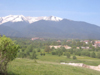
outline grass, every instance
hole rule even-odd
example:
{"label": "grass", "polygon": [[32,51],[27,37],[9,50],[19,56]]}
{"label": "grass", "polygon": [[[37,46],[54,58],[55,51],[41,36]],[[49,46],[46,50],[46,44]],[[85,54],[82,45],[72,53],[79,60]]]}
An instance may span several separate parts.
{"label": "grass", "polygon": [[43,61],[37,60],[37,63],[34,63],[34,60],[28,59],[19,59],[21,58],[17,59],[19,58],[16,59],[13,61],[9,63],[8,69],[9,75],[100,75],[100,72],[93,70],[85,68],[77,67],[70,66],[66,65],[62,65],[58,63],[50,61]]}
{"label": "grass", "polygon": [[60,56],[55,55],[47,54],[44,56],[42,56],[38,55],[38,60],[43,61],[50,61],[60,63],[61,62],[65,62],[69,63],[69,62],[82,63],[89,65],[91,65],[98,66],[100,63],[100,59],[96,58],[93,58],[85,56],[76,56],[77,58],[77,60],[73,60],[71,55],[71,58],[69,59],[65,56],[63,56],[63,55],[59,57]]}
{"label": "grass", "polygon": [[45,56],[41,56],[39,52],[36,54],[38,55],[37,58],[39,58],[35,60],[37,60],[37,63],[34,62],[34,60],[28,59],[22,58],[24,59],[20,58],[17,58],[13,61],[9,63],[8,68],[9,75],[100,75],[100,72],[93,70],[85,68],[71,66],[65,65],[61,65],[60,62],[68,62],[66,63],[70,62],[79,63],[83,63],[89,65],[94,65],[96,66],[100,64],[100,60],[96,58],[94,58],[83,56],[76,56],[77,58],[77,60],[73,60],[72,58],[72,54],[70,59],[69,59],[65,56],[61,55],[63,56],[52,55],[47,53],[46,54]]}

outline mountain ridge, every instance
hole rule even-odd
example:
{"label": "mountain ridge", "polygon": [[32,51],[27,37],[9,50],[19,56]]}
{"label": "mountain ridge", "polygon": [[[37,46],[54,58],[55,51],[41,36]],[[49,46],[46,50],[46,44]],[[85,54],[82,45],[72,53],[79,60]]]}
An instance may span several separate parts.
{"label": "mountain ridge", "polygon": [[55,17],[50,16],[52,17],[50,17],[45,20],[42,18],[41,20],[41,18],[36,21],[32,23],[26,22],[28,21],[23,21],[13,22],[9,21],[4,23],[0,25],[1,30],[0,33],[1,35],[5,35],[9,36],[8,35],[16,37],[27,37],[29,38],[34,37],[53,38],[68,38],[77,39],[75,38],[82,39],[100,39],[100,27],[96,25],[85,22],[78,21],[74,21],[66,19],[60,19],[59,21],[59,17],[57,20],[53,19]]}
{"label": "mountain ridge", "polygon": [[22,15],[7,15],[9,16],[1,17],[0,18],[0,24],[2,24],[8,22],[19,22],[23,21],[21,22],[25,21],[29,23],[33,23],[37,21],[44,20],[55,21],[59,21],[63,20],[63,19],[59,17],[52,16],[46,17],[48,16],[36,17],[26,17]]}

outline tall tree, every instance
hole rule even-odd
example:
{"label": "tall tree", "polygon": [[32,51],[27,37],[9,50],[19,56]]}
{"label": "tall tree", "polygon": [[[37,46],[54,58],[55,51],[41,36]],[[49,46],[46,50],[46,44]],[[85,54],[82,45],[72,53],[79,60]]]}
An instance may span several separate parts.
{"label": "tall tree", "polygon": [[0,73],[4,74],[3,73],[6,75],[7,75],[7,66],[10,61],[11,61],[16,57],[18,49],[19,49],[19,46],[14,43],[11,39],[6,37],[7,36],[2,36],[4,37],[0,37]]}
{"label": "tall tree", "polygon": [[95,52],[92,52],[90,56],[93,58],[97,57],[96,56]]}
{"label": "tall tree", "polygon": [[50,47],[49,46],[45,46],[45,50],[44,48],[45,52],[48,52],[49,54],[50,50]]}

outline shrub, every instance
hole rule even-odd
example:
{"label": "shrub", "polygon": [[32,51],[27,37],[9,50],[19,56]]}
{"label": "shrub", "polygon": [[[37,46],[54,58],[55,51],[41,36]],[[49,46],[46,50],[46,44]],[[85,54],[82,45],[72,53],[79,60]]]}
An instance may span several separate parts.
{"label": "shrub", "polygon": [[53,50],[52,55],[56,55],[56,51],[55,53]]}
{"label": "shrub", "polygon": [[73,57],[74,60],[77,59],[75,55]]}

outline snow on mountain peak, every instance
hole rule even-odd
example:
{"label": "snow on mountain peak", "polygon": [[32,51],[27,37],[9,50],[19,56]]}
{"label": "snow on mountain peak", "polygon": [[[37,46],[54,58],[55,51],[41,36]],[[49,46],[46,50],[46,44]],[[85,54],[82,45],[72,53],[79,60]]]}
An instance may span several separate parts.
{"label": "snow on mountain peak", "polygon": [[54,21],[60,21],[64,19],[57,17],[53,16],[45,17],[47,16],[39,17],[26,17],[22,15],[7,15],[9,16],[1,17],[0,18],[0,24],[2,24],[8,22],[16,22],[25,21],[31,23],[41,20],[45,20]]}

